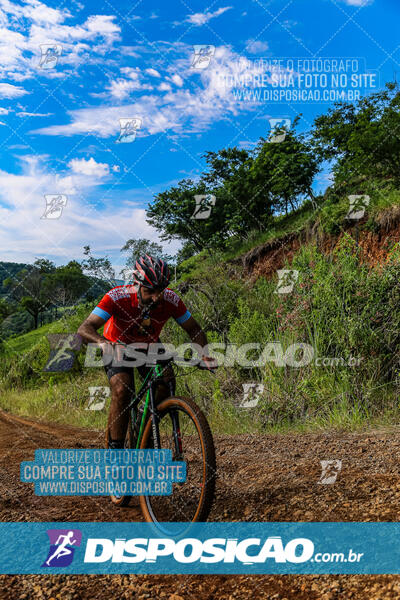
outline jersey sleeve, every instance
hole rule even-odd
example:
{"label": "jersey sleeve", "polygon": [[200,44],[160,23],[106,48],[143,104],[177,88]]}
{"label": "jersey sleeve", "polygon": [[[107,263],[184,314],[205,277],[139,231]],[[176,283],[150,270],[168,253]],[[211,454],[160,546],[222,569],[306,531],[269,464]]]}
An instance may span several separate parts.
{"label": "jersey sleeve", "polygon": [[102,299],[92,312],[92,314],[99,316],[107,322],[111,317],[115,311],[115,301],[110,296],[108,292]]}
{"label": "jersey sleeve", "polygon": [[166,288],[164,292],[164,298],[168,305],[169,315],[175,319],[177,323],[181,325],[191,317],[191,314],[181,299],[172,289]]}
{"label": "jersey sleeve", "polygon": [[179,297],[177,305],[173,307],[173,313],[172,315],[176,322],[181,325],[191,317],[191,314],[182,300]]}

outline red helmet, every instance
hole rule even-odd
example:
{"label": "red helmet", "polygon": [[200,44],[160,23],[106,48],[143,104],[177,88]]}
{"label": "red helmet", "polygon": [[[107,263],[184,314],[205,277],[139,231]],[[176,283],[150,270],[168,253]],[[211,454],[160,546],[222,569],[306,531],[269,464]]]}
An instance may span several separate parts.
{"label": "red helmet", "polygon": [[167,287],[170,279],[170,271],[167,263],[159,258],[154,258],[148,255],[144,255],[137,260],[135,265],[134,278],[139,284],[150,289],[157,288],[163,289]]}

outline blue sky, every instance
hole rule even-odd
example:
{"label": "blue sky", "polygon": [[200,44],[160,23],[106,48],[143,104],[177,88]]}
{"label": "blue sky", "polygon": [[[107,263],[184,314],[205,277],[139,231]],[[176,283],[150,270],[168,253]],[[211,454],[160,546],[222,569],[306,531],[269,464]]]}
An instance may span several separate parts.
{"label": "blue sky", "polygon": [[[362,94],[377,90],[400,74],[399,4],[397,0],[257,0],[245,2],[180,0],[135,2],[116,0],[53,2],[0,0],[0,67],[2,74],[0,85],[0,260],[31,262],[38,256],[45,256],[60,264],[82,257],[82,247],[89,243],[97,256],[109,255],[117,269],[124,264],[120,249],[129,237],[144,237],[157,241],[159,235],[145,222],[145,208],[154,195],[186,177],[196,178],[204,167],[203,152],[229,146],[252,148],[260,136],[268,136],[271,118],[292,119],[302,112],[299,130],[308,130],[315,116],[326,111],[333,102],[316,97],[324,86],[321,73],[330,78],[340,59],[358,59],[341,65],[347,83],[340,88],[348,92],[352,75],[356,77],[354,89]],[[273,62],[280,61],[281,87],[290,87],[290,73],[296,82],[294,87],[310,93],[305,101],[286,97],[281,101],[271,97]],[[266,77],[267,97],[241,97],[238,81],[253,81],[263,73]],[[46,194],[63,195],[68,199],[59,219],[42,219]],[[138,119],[136,138],[129,143],[119,143],[120,119]],[[307,60],[326,59],[311,87],[306,86]],[[208,46],[209,59],[194,65],[196,45]],[[55,58],[41,65],[47,46],[55,47]],[[322,172],[315,188],[322,189],[329,183],[328,172]],[[178,241],[163,245],[170,254],[179,248]]]}

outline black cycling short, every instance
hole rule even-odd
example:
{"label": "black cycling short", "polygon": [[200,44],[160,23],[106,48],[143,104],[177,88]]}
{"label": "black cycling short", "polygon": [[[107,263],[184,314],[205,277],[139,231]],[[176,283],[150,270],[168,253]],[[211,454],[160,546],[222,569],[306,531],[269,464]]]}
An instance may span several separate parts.
{"label": "black cycling short", "polygon": [[[130,367],[126,365],[122,366],[113,366],[112,362],[104,366],[105,371],[109,380],[116,374],[121,373],[128,373],[130,377],[130,381],[129,386],[133,394],[135,389],[134,380],[134,369],[137,368],[140,376],[143,380],[149,372],[155,366],[147,365],[142,365],[135,367],[135,366]],[[156,364],[162,366],[167,361],[164,359],[158,359]],[[124,362],[134,361],[136,359],[128,357],[124,357]],[[157,341],[160,343],[160,340]]]}

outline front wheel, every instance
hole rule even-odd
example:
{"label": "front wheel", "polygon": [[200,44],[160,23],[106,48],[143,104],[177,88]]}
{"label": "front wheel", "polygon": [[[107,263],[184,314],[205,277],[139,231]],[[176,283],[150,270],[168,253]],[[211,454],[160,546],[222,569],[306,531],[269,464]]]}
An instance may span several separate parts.
{"label": "front wheel", "polygon": [[[172,460],[186,461],[186,481],[181,483],[173,483],[172,494],[163,496],[140,496],[140,506],[146,521],[156,523],[160,529],[165,529],[165,523],[205,521],[209,515],[214,498],[216,477],[216,463],[214,443],[209,425],[202,411],[191,399],[180,397],[171,397],[162,401],[157,407],[159,415],[160,449],[171,449]],[[141,449],[154,448],[151,418],[146,423],[140,446]]]}

